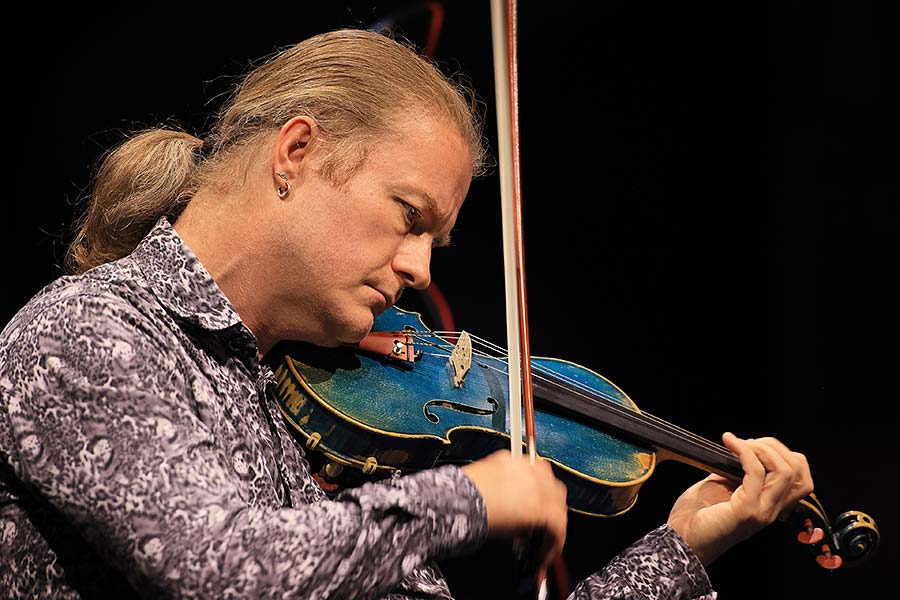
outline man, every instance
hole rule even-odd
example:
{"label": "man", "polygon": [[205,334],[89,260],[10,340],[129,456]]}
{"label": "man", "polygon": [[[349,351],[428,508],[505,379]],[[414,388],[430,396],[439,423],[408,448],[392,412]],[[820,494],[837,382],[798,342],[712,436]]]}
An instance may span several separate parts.
{"label": "man", "polygon": [[[88,597],[106,593],[169,596],[450,597],[434,560],[475,549],[490,535],[508,537],[538,530],[548,537],[544,565],[560,552],[566,536],[566,491],[544,460],[535,465],[501,451],[464,467],[447,466],[348,491],[329,501],[311,476],[302,449],[288,433],[271,397],[273,374],[259,359],[279,340],[300,340],[328,347],[358,341],[369,332],[374,318],[395,302],[405,287],[426,288],[432,247],[444,245],[484,155],[478,121],[461,91],[410,50],[384,36],[362,31],[338,31],[313,37],[274,57],[247,77],[223,111],[206,142],[179,131],[151,129],[129,139],[107,157],[94,183],[93,199],[70,250],[72,273],[42,290],[11,320],[0,337],[0,449],[3,467],[0,494],[4,558],[0,582],[13,596]],[[743,440],[726,435],[724,442],[739,458],[747,476],[739,488],[709,477],[681,495],[668,521],[577,588],[577,597],[671,597],[713,598],[704,566],[813,489],[806,459],[773,439]]]}

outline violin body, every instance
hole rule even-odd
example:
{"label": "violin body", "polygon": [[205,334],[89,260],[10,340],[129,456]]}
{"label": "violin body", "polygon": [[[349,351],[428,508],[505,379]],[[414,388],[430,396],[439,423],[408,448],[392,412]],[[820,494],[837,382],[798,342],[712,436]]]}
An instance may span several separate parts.
{"label": "violin body", "polygon": [[[494,357],[477,356],[460,387],[456,387],[449,353],[424,352],[414,362],[400,361],[384,355],[348,347],[324,348],[294,342],[280,345],[276,354],[277,401],[282,412],[308,447],[324,454],[333,463],[357,468],[374,477],[394,471],[414,471],[446,464],[465,464],[510,445],[507,363]],[[597,516],[613,516],[628,510],[635,503],[640,485],[650,477],[658,459],[653,448],[632,443],[566,417],[536,408],[535,425],[541,456],[551,462],[557,477],[567,485],[570,509]],[[535,367],[603,392],[627,410],[639,411],[625,393],[606,378],[577,364],[552,358],[532,358]],[[394,308],[379,316],[372,331],[429,332],[417,314]]]}
{"label": "violin body", "polygon": [[[300,342],[282,342],[267,356],[277,378],[276,402],[297,437],[310,450],[316,478],[327,493],[340,487],[446,464],[466,464],[511,445],[507,361],[484,351],[473,354],[464,331],[458,340],[440,337],[426,328],[417,313],[391,308],[376,319],[371,334],[357,346],[323,348]],[[744,469],[729,450],[639,410],[629,397],[612,382],[589,369],[564,360],[531,357],[531,367],[539,375],[534,381],[534,427],[541,454],[567,488],[567,502],[571,510],[593,516],[616,516],[632,508],[642,485],[662,460],[674,459],[740,482]],[[832,524],[817,497],[813,494],[799,501],[792,514],[785,517],[797,532],[796,539],[810,548],[820,566],[831,571],[845,564],[860,564],[873,554],[879,542],[878,528],[871,516],[858,511],[844,511]]]}

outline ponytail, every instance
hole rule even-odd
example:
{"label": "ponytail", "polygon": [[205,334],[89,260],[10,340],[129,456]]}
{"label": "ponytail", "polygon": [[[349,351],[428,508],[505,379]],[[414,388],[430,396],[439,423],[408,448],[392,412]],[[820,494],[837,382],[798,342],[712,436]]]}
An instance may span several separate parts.
{"label": "ponytail", "polygon": [[93,182],[93,190],[87,210],[75,225],[76,231],[65,257],[65,269],[72,274],[79,274],[101,264],[119,259],[129,254],[162,216],[167,216],[174,221],[195,192],[202,140],[181,131],[158,129],[148,129],[135,134],[109,153],[102,161]]}

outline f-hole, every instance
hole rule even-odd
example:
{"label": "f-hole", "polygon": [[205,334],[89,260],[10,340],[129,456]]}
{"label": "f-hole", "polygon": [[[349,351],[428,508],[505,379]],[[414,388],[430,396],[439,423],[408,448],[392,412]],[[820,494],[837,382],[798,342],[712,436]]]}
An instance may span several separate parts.
{"label": "f-hole", "polygon": [[496,414],[499,409],[499,402],[492,397],[488,396],[486,400],[492,406],[489,409],[481,408],[447,400],[433,400],[429,401],[423,405],[423,413],[428,420],[433,423],[439,423],[439,416],[429,410],[433,407],[438,407],[474,415],[487,416]]}

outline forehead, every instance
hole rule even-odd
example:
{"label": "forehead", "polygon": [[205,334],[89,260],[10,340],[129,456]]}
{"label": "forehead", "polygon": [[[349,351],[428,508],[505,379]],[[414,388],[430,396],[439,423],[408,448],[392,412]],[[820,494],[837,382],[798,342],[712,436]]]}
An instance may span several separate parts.
{"label": "forehead", "polygon": [[396,133],[385,140],[383,145],[376,138],[370,150],[370,157],[373,167],[380,171],[386,185],[396,192],[415,195],[442,214],[455,216],[467,193],[472,177],[472,154],[457,128],[448,122],[425,117],[404,120]]}

